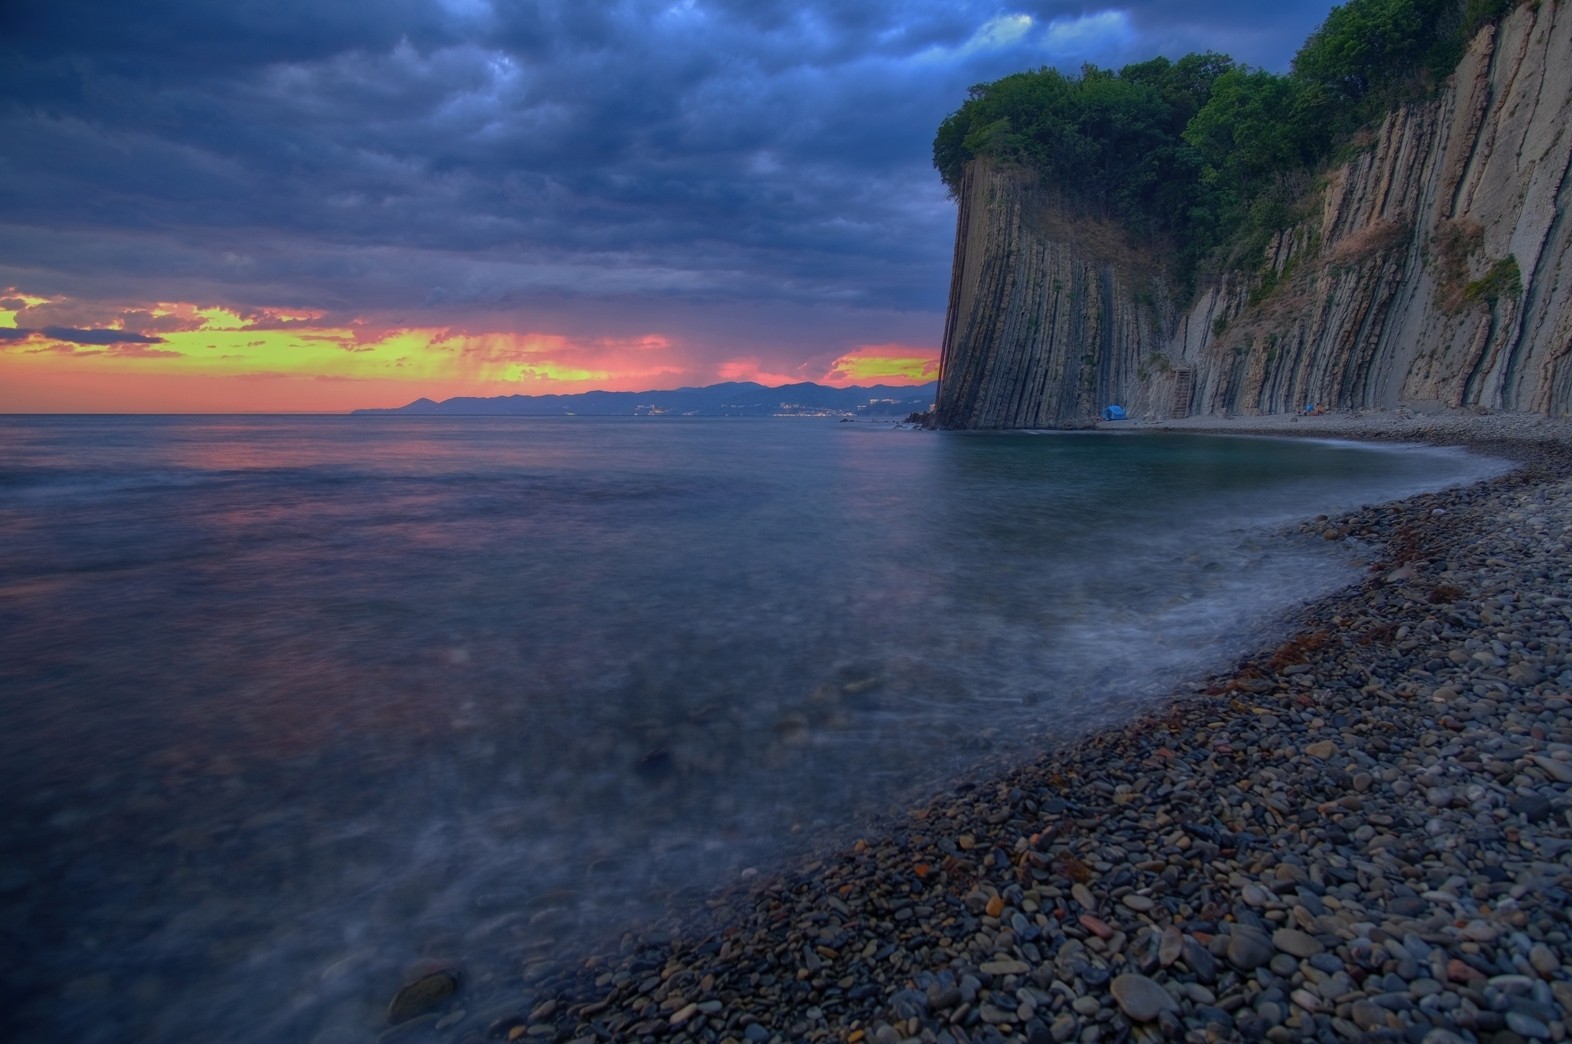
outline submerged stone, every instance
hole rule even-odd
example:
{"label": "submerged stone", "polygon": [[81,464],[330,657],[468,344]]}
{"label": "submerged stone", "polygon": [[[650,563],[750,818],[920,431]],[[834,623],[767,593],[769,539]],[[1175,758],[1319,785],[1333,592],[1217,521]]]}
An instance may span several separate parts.
{"label": "submerged stone", "polygon": [[458,991],[459,979],[455,971],[444,969],[425,974],[404,985],[395,995],[388,1008],[388,1021],[396,1024],[432,1011]]}

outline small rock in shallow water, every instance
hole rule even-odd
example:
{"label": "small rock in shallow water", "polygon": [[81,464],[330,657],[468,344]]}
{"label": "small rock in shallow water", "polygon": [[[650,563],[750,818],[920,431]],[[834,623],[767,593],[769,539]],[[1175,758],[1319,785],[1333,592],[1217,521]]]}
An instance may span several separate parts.
{"label": "small rock in shallow water", "polygon": [[451,970],[444,969],[427,973],[403,986],[394,997],[388,1009],[388,1022],[400,1023],[433,1010],[458,990],[459,982],[457,974]]}

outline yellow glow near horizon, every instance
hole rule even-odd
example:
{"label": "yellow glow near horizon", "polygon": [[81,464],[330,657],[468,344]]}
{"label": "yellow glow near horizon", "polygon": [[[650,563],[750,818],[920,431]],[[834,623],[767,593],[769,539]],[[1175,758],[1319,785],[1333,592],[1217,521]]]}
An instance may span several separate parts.
{"label": "yellow glow near horizon", "polygon": [[536,331],[480,330],[383,324],[366,317],[336,317],[300,308],[238,308],[224,305],[160,301],[153,305],[97,306],[61,297],[49,298],[8,288],[0,296],[0,328],[12,331],[0,339],[0,412],[74,411],[159,412],[262,411],[398,405],[420,396],[570,393],[600,389],[630,391],[741,380],[777,385],[809,380],[832,385],[925,383],[937,375],[937,351],[897,344],[865,344],[843,352],[827,366],[791,362],[794,350],[777,346],[768,354],[717,360],[700,345],[678,343],[657,331],[617,337],[580,337]]}
{"label": "yellow glow near horizon", "polygon": [[870,382],[885,383],[926,383],[937,379],[938,367],[938,354],[935,350],[893,345],[867,345],[841,356],[830,365],[826,380],[854,384]]}
{"label": "yellow glow near horizon", "polygon": [[360,317],[324,321],[324,313],[294,308],[237,309],[229,306],[162,301],[150,306],[94,307],[66,299],[24,294],[10,287],[0,297],[0,327],[22,332],[0,339],[0,412],[115,411],[141,412],[324,409],[400,404],[418,396],[485,395],[584,391],[599,387],[632,391],[632,384],[666,383],[664,377],[692,378],[685,353],[659,332],[623,338],[573,338],[562,334],[380,325]]}

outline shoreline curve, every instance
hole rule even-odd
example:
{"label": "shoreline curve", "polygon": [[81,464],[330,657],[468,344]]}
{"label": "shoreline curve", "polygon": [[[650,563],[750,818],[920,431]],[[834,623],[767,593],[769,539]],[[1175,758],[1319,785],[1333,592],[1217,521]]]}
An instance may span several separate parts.
{"label": "shoreline curve", "polygon": [[447,1039],[917,1042],[1119,1040],[1412,1040],[1567,1039],[1572,1008],[1572,422],[1535,415],[1377,413],[1116,423],[1101,427],[1458,444],[1514,463],[1505,475],[1301,524],[1366,543],[1376,557],[1364,582],[1298,609],[1292,637],[1198,683],[1184,684],[1138,720],[1091,733],[994,776],[987,773],[887,818],[866,838],[712,893],[696,916],[627,932],[612,950],[584,959],[527,963],[521,988],[387,1031],[402,1040],[425,1028]]}

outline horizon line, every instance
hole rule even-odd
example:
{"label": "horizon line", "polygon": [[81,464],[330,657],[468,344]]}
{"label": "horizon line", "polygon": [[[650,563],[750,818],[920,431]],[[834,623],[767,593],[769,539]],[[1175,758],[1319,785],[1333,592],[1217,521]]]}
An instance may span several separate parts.
{"label": "horizon line", "polygon": [[[841,391],[881,387],[915,389],[939,382],[935,378],[915,384],[854,384],[841,387],[805,380],[776,385],[766,385],[756,381],[720,381],[707,385],[685,385],[673,388],[656,388],[626,391],[599,388],[576,392],[504,393],[493,395],[455,395],[439,400],[421,394],[399,406],[378,407],[358,406],[340,410],[300,410],[278,409],[247,411],[228,410],[138,411],[0,411],[0,419],[16,417],[175,417],[198,416],[212,417],[233,416],[257,417],[265,416],[351,416],[362,411],[398,412],[413,403],[424,399],[438,405],[457,399],[500,399],[517,397],[532,398],[597,394],[641,395],[710,388],[728,384],[752,384],[764,390],[779,390],[804,384]],[[654,415],[637,419],[773,419],[769,418],[705,418]],[[558,416],[571,417],[575,414],[557,415],[522,415],[536,419]],[[522,416],[517,414],[496,414],[500,416]]]}

